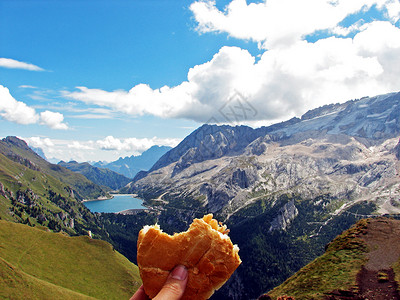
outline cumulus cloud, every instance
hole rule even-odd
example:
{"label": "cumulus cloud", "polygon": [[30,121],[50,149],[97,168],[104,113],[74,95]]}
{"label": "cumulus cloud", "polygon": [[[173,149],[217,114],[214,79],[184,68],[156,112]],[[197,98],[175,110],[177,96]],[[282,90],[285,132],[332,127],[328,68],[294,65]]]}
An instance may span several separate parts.
{"label": "cumulus cloud", "polygon": [[45,111],[38,114],[34,108],[30,107],[23,102],[15,100],[12,96],[7,88],[1,85],[0,86],[0,116],[6,120],[16,123],[26,125],[39,123],[47,126],[54,129],[68,129],[68,127],[63,121],[63,115],[57,112]]}
{"label": "cumulus cloud", "polygon": [[40,113],[40,124],[45,125],[53,129],[57,129],[66,130],[68,129],[68,126],[64,123],[63,122],[64,118],[63,114],[56,112],[52,112],[47,110],[45,111]]}
{"label": "cumulus cloud", "polygon": [[72,141],[68,144],[68,148],[70,149],[81,150],[91,150],[95,149],[93,145],[94,143],[92,141],[84,142],[76,141]]}
{"label": "cumulus cloud", "polygon": [[73,160],[82,162],[95,160],[94,158],[106,161],[113,161],[122,156],[138,155],[152,146],[157,145],[161,145],[174,147],[182,140],[174,138],[160,138],[156,137],[150,138],[125,138],[121,139],[110,136],[95,141],[91,140],[74,140],[52,139],[45,137],[34,136],[34,137],[21,138],[27,142],[29,146],[42,149],[46,156],[53,162],[57,162],[61,160]]}
{"label": "cumulus cloud", "polygon": [[305,36],[320,30],[334,30],[345,17],[361,11],[366,11],[374,5],[379,9],[385,12],[394,23],[399,19],[399,5],[397,0],[354,0],[350,1],[312,0],[307,1],[291,0],[270,0],[259,3],[253,3],[247,4],[246,0],[233,0],[221,12],[216,6],[215,0],[195,1],[190,7],[198,24],[197,29],[201,32],[225,32],[236,38],[256,41],[264,48],[275,48],[279,46],[287,46],[301,39]]}
{"label": "cumulus cloud", "polygon": [[101,140],[96,141],[96,144],[103,150],[109,151],[113,150],[120,151],[130,151],[136,153],[140,153],[146,150],[155,145],[161,145],[175,147],[180,141],[180,139],[168,138],[160,138],[156,137],[150,138],[128,138],[122,139],[116,138],[112,136],[108,136]]}
{"label": "cumulus cloud", "polygon": [[[107,91],[78,86],[77,91],[63,93],[69,98],[105,107],[134,116],[149,115],[165,118],[184,118],[201,122],[236,123],[259,124],[262,120],[267,124],[300,115],[308,110],[326,104],[399,90],[400,83],[400,33],[400,29],[394,24],[399,18],[397,1],[389,0],[324,1],[320,0],[301,1],[297,0],[271,0],[264,2],[247,4],[245,0],[232,0],[223,12],[217,9],[214,1],[197,1],[190,6],[198,23],[198,30],[202,32],[225,32],[238,38],[256,41],[266,49],[259,58],[251,55],[247,50],[236,47],[223,47],[208,62],[195,66],[188,71],[187,80],[176,86],[153,89],[147,84],[136,85],[130,90]],[[339,23],[351,14],[367,12],[373,5],[382,12],[384,20],[367,23],[360,18],[345,28]],[[320,30],[327,30],[325,35],[313,43],[304,37]],[[352,38],[346,35],[352,31]]]}
{"label": "cumulus cloud", "polygon": [[47,137],[37,136],[33,136],[31,137],[23,137],[21,138],[27,142],[29,146],[42,149],[49,161],[53,163],[57,163],[61,160],[66,160],[89,161],[93,159],[96,155],[96,149],[93,141],[80,141],[57,139],[52,139]]}
{"label": "cumulus cloud", "polygon": [[17,101],[13,98],[9,91],[6,87],[0,85],[0,116],[5,119],[9,121],[24,125],[37,123],[40,117],[36,113],[35,109],[28,106],[23,102]]}
{"label": "cumulus cloud", "polygon": [[35,65],[29,63],[23,62],[8,58],[0,58],[0,67],[12,69],[22,69],[32,71],[43,71],[45,70]]}
{"label": "cumulus cloud", "polygon": [[50,138],[34,137],[30,137],[28,138],[23,138],[29,145],[35,148],[53,147],[54,145],[54,144]]}

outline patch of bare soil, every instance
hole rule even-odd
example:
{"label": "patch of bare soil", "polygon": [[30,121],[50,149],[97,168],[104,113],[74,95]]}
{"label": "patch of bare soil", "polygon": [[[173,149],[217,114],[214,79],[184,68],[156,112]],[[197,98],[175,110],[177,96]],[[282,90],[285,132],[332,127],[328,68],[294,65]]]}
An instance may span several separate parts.
{"label": "patch of bare soil", "polygon": [[364,267],[360,271],[357,276],[357,287],[354,291],[336,290],[326,295],[325,299],[330,300],[338,299],[342,300],[346,299],[381,300],[400,300],[399,288],[395,279],[395,275],[391,267],[400,257],[400,221],[386,218],[371,219],[364,233],[360,236],[369,247],[368,260]]}
{"label": "patch of bare soil", "polygon": [[386,218],[378,218],[376,219],[372,219],[369,224],[365,235],[361,236],[368,246],[370,250],[368,254],[368,261],[365,266],[366,269],[376,271],[390,269],[393,264],[400,258],[400,221]]}
{"label": "patch of bare soil", "polygon": [[394,273],[391,267],[400,257],[400,221],[384,218],[378,218],[370,221],[366,234],[360,237],[366,242],[370,250],[368,254],[368,261],[358,274],[357,279],[359,291],[358,292],[362,299],[386,300],[395,299],[400,300],[400,296],[397,283],[394,277]]}
{"label": "patch of bare soil", "polygon": [[387,300],[400,300],[400,296],[398,292],[398,287],[396,282],[394,278],[394,273],[392,269],[383,270],[379,271],[367,270],[366,268],[362,268],[362,269],[358,275],[359,294],[362,299]]}

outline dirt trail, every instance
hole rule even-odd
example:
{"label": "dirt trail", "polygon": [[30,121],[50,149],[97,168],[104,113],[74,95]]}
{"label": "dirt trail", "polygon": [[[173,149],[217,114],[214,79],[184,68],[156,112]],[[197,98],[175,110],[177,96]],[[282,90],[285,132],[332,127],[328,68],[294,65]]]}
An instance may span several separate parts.
{"label": "dirt trail", "polygon": [[367,270],[378,271],[384,269],[388,269],[400,258],[400,221],[386,218],[379,218],[371,220],[368,226],[367,233],[361,237],[366,243],[370,250],[368,257],[368,261],[365,267]]}
{"label": "dirt trail", "polygon": [[391,266],[400,259],[400,220],[394,220],[382,217],[382,218],[371,219],[368,224],[366,232],[358,236],[365,241],[369,248],[369,252],[367,256],[368,261],[365,265],[359,272],[357,276],[357,288],[354,290],[335,290],[328,294],[324,299],[335,300],[400,300],[399,288],[395,279],[395,275]]}
{"label": "dirt trail", "polygon": [[372,219],[368,226],[367,233],[361,237],[366,243],[371,251],[368,254],[368,261],[359,273],[357,277],[360,299],[389,300],[393,299],[400,300],[400,296],[397,284],[394,278],[394,273],[391,267],[400,257],[400,221],[383,218]]}
{"label": "dirt trail", "polygon": [[398,287],[395,281],[394,277],[394,273],[392,269],[387,269],[378,271],[368,270],[365,268],[363,268],[358,275],[359,295],[361,295],[361,299],[388,300],[400,300],[400,296],[398,292]]}

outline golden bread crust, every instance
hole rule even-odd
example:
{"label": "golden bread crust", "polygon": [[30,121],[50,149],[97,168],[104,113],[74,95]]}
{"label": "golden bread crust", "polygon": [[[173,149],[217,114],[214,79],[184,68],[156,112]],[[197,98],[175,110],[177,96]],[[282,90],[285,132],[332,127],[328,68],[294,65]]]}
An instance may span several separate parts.
{"label": "golden bread crust", "polygon": [[188,278],[188,284],[182,299],[207,299],[219,288],[226,282],[241,262],[238,252],[237,246],[234,246],[227,234],[226,226],[219,226],[216,220],[212,219],[212,214],[204,216],[202,219],[194,219],[187,232],[177,233],[172,236],[162,232],[157,225],[148,227],[139,231],[137,259],[140,273],[146,293],[151,298],[156,296],[165,282],[170,272],[176,265],[181,264],[187,267],[189,273]]}

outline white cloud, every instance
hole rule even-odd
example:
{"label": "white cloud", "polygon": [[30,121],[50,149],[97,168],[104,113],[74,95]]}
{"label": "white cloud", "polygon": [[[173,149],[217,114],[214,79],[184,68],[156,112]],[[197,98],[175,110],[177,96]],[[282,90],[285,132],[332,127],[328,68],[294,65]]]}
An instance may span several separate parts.
{"label": "white cloud", "polygon": [[394,23],[398,21],[400,18],[400,2],[397,0],[391,0],[386,4],[387,10],[387,15]]}
{"label": "white cloud", "polygon": [[19,88],[28,89],[37,89],[37,87],[30,85],[20,85]]}
{"label": "white cloud", "polygon": [[29,63],[18,61],[13,59],[5,58],[0,58],[0,67],[12,69],[22,69],[32,71],[43,71],[45,70],[35,65]]}
{"label": "white cloud", "polygon": [[220,121],[228,121],[221,114],[221,108],[226,106],[230,97],[237,92],[243,95],[248,103],[258,112],[250,118],[256,120],[281,120],[301,114],[307,110],[327,103],[343,101],[368,95],[372,96],[378,94],[398,90],[400,85],[400,72],[394,60],[400,60],[400,29],[387,22],[375,22],[363,26],[362,31],[352,39],[331,37],[312,43],[303,40],[284,48],[272,49],[265,52],[258,61],[247,51],[236,47],[224,47],[208,62],[191,68],[188,73],[188,80],[177,86],[153,90],[147,85],[137,85],[128,92],[121,91],[110,92],[80,87],[78,92],[73,92],[65,95],[71,98],[94,104],[107,106],[115,110],[136,116],[146,114],[167,118],[184,118],[205,122],[214,117]]}
{"label": "white cloud", "polygon": [[37,148],[41,148],[47,157],[53,162],[74,160],[80,162],[101,160],[104,161],[114,161],[121,157],[134,155],[138,155],[149,148],[154,145],[176,146],[181,140],[174,138],[160,138],[156,137],[150,138],[127,138],[121,139],[109,136],[97,141],[87,140],[73,140],[51,139],[47,137],[41,137],[35,136],[33,137],[22,138],[29,144],[27,145]]}
{"label": "white cloud", "polygon": [[96,141],[96,144],[103,150],[109,151],[113,150],[120,151],[128,151],[136,153],[140,153],[155,145],[162,145],[174,147],[180,142],[180,139],[168,138],[159,138],[155,137],[151,138],[128,138],[122,139],[116,138],[112,136],[108,136],[102,140]]}
{"label": "white cloud", "polygon": [[[351,0],[332,1],[312,0],[307,1],[293,0],[270,0],[265,2],[248,4],[243,0],[233,0],[224,11],[218,10],[214,1],[204,1],[192,3],[191,8],[199,25],[198,29],[203,32],[213,31],[226,32],[238,38],[254,40],[269,48],[258,58],[254,57],[246,50],[235,47],[223,47],[208,62],[195,66],[188,71],[187,80],[174,87],[165,86],[159,89],[153,89],[145,84],[136,85],[129,91],[107,91],[78,86],[78,91],[64,93],[64,96],[90,104],[94,104],[134,116],[149,115],[165,118],[184,118],[201,122],[214,121],[225,123],[259,124],[285,120],[294,116],[299,116],[308,110],[325,104],[400,90],[400,29],[391,22],[398,20],[397,3],[391,0]],[[387,21],[375,21],[367,24],[362,18],[362,12],[367,12],[374,4],[387,17]],[[361,17],[347,27],[339,26],[343,18],[360,11]],[[315,42],[308,42],[304,37],[324,28],[326,34]],[[240,101],[232,100],[235,95],[239,95]],[[353,32],[353,38],[346,35]]]}
{"label": "white cloud", "polygon": [[296,0],[270,0],[259,3],[253,3],[247,4],[246,0],[233,0],[221,12],[216,6],[215,1],[195,1],[190,7],[198,24],[197,28],[201,33],[210,32],[225,32],[233,37],[258,42],[265,48],[269,49],[292,44],[300,40],[305,36],[320,30],[334,29],[345,17],[358,12],[367,10],[374,5],[386,13],[394,23],[399,19],[399,7],[398,0],[353,0],[349,1],[313,0],[304,1]]}
{"label": "white cloud", "polygon": [[63,122],[64,118],[63,114],[56,112],[52,112],[47,110],[45,111],[40,113],[40,124],[45,125],[53,129],[67,130],[68,126],[64,123]]}
{"label": "white cloud", "polygon": [[34,109],[26,105],[25,103],[17,101],[12,97],[9,91],[6,87],[0,85],[0,116],[5,119],[12,122],[25,125],[29,124],[33,124],[37,122],[39,118]]}
{"label": "white cloud", "polygon": [[109,107],[117,111],[136,116],[149,114],[164,118],[185,118],[203,122],[210,118],[218,108],[224,105],[227,98],[237,90],[250,89],[260,85],[260,79],[254,71],[255,59],[245,50],[235,47],[223,47],[209,62],[191,68],[188,73],[188,80],[175,87],[166,86],[153,90],[148,85],[140,84],[134,87],[129,92],[119,90],[111,92],[97,89],[89,89],[85,87],[79,87],[77,92],[64,92],[64,96],[90,104],[94,104]]}
{"label": "white cloud", "polygon": [[102,114],[80,114],[78,115],[70,116],[70,118],[79,119],[111,119],[113,118],[112,115]]}
{"label": "white cloud", "polygon": [[90,104],[102,105],[103,106],[110,107],[115,110],[133,115],[138,115],[151,114],[162,117],[173,117],[177,114],[176,110],[190,104],[191,98],[191,92],[186,89],[193,87],[183,83],[175,88],[170,88],[166,86],[160,89],[153,90],[148,85],[140,84],[134,87],[128,92],[120,90],[109,92],[98,89],[89,89],[85,87],[76,87],[80,92],[63,92],[64,96]]}
{"label": "white cloud", "polygon": [[36,148],[53,147],[54,145],[54,144],[51,139],[47,138],[37,137],[32,137],[28,138],[23,138],[29,145]]}
{"label": "white cloud", "polygon": [[47,126],[54,129],[68,129],[67,125],[63,123],[63,115],[57,112],[45,111],[38,114],[34,108],[30,107],[23,102],[15,100],[12,96],[7,88],[1,85],[0,86],[0,116],[6,120],[16,123],[26,125],[39,123]]}
{"label": "white cloud", "polygon": [[68,148],[78,150],[91,150],[95,149],[92,141],[82,142],[76,141],[72,141],[68,144]]}

